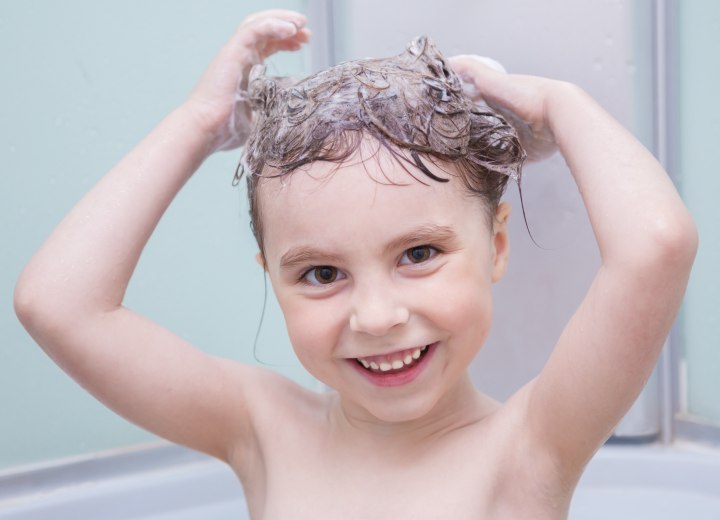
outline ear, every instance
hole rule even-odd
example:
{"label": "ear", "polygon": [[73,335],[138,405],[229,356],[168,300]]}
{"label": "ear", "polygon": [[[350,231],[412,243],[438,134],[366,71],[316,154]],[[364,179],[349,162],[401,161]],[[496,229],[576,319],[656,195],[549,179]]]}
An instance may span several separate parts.
{"label": "ear", "polygon": [[255,257],[256,261],[260,267],[264,270],[267,270],[264,257],[261,251],[258,251]]}
{"label": "ear", "polygon": [[504,276],[507,266],[509,258],[509,239],[507,226],[509,217],[511,213],[511,207],[507,202],[503,202],[498,205],[493,221],[493,250],[492,283],[499,281]]}

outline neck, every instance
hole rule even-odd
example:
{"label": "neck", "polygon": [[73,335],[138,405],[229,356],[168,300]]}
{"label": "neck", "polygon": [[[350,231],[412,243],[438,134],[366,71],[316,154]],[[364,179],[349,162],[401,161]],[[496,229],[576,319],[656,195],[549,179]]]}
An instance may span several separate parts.
{"label": "neck", "polygon": [[420,446],[444,436],[451,432],[480,422],[496,410],[499,404],[476,389],[466,373],[456,386],[441,398],[427,414],[412,420],[396,422],[383,421],[372,415],[367,410],[345,400],[337,393],[333,397],[330,412],[330,419],[338,434],[355,443],[370,443],[374,445],[382,445],[394,449],[398,446]]}

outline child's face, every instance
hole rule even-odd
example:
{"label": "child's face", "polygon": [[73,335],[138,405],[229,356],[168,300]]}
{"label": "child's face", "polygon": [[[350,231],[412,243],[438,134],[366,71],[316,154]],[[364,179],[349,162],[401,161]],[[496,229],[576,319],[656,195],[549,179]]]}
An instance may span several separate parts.
{"label": "child's face", "polygon": [[[381,171],[376,159],[363,164],[351,159],[334,172],[335,164],[317,163],[286,178],[263,180],[259,192],[267,269],[288,326],[289,335],[298,358],[310,373],[340,393],[345,409],[388,422],[408,421],[426,416],[467,379],[467,367],[486,339],[492,319],[491,284],[502,276],[507,258],[506,220],[510,208],[501,204],[492,230],[482,200],[468,195],[455,177],[445,184],[430,180],[418,171],[414,172],[426,185],[414,179],[394,161],[383,157]],[[436,168],[438,176],[449,177]]]}

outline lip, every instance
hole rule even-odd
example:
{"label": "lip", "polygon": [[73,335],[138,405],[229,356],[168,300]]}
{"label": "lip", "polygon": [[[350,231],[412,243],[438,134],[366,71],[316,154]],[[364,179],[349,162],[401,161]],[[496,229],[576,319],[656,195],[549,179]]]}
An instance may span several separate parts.
{"label": "lip", "polygon": [[366,369],[359,364],[356,359],[348,359],[348,362],[373,385],[381,387],[395,387],[408,384],[415,380],[423,371],[434,354],[438,343],[436,342],[429,345],[423,356],[414,364],[405,370],[397,373],[392,373],[372,372]]}

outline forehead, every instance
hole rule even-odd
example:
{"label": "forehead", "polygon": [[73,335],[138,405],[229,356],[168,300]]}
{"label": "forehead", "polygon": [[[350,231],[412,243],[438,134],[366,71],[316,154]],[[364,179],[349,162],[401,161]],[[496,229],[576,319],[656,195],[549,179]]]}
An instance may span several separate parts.
{"label": "forehead", "polygon": [[260,214],[262,220],[265,249],[268,259],[300,243],[314,243],[328,247],[345,247],[348,240],[366,244],[384,239],[391,240],[393,234],[407,233],[424,226],[487,227],[487,211],[481,199],[469,195],[451,167],[424,161],[432,173],[449,182],[439,182],[431,179],[410,163],[403,163],[386,151],[361,147],[355,155],[340,165],[326,162],[311,163],[287,176],[263,179],[258,191]]}

